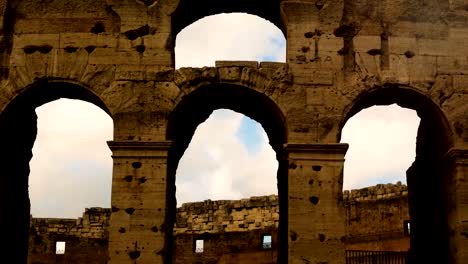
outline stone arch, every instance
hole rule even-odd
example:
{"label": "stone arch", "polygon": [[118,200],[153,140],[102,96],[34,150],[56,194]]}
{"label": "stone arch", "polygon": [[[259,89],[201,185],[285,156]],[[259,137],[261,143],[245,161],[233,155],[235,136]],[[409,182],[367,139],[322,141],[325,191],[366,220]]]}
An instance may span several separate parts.
{"label": "stone arch", "polygon": [[[415,110],[421,119],[417,135],[415,160],[406,173],[409,193],[408,199],[412,230],[410,255],[411,261],[416,263],[433,262],[447,263],[449,238],[449,212],[452,205],[448,197],[451,188],[449,164],[447,162],[447,154],[453,145],[453,133],[447,118],[440,107],[429,97],[418,90],[405,86],[391,84],[373,88],[362,93],[354,99],[352,103],[347,106],[343,115],[337,139],[341,139],[341,131],[347,120],[363,109],[376,105],[389,105],[395,103],[402,107]],[[437,256],[426,256],[428,251],[438,252]]]}
{"label": "stone arch", "polygon": [[8,227],[5,232],[5,237],[9,242],[6,250],[17,253],[12,255],[16,263],[26,263],[28,252],[28,237],[30,213],[30,204],[28,192],[29,164],[32,157],[32,149],[37,135],[37,119],[35,108],[52,101],[62,98],[78,99],[94,104],[102,109],[112,117],[110,111],[102,100],[88,88],[72,82],[38,81],[25,88],[15,96],[3,110],[0,115],[0,164],[3,168],[0,179],[2,183],[0,187],[0,224]]}
{"label": "stone arch", "polygon": [[238,85],[258,92],[264,94],[274,100],[282,93],[286,90],[287,86],[291,83],[291,77],[286,63],[264,62],[259,64],[256,62],[249,62],[241,63],[226,61],[218,61],[216,67],[192,68],[184,68],[178,69],[175,73],[174,82],[180,89],[180,93],[177,100],[203,86],[222,83]]}
{"label": "stone arch", "polygon": [[[279,239],[281,243],[287,243],[287,206],[288,202],[287,193],[287,183],[288,163],[283,148],[287,138],[287,131],[285,117],[278,105],[270,98],[264,94],[242,85],[216,82],[200,86],[181,98],[168,120],[167,139],[173,141],[173,146],[168,159],[168,207],[171,211],[168,216],[174,219],[176,206],[175,191],[175,175],[179,160],[190,142],[197,126],[206,120],[213,111],[222,108],[226,108],[244,114],[260,123],[263,127],[269,138],[270,144],[275,151],[279,165],[277,174],[280,211]],[[279,247],[279,259],[285,258],[287,251],[287,246]],[[171,229],[174,221],[169,220]]]}
{"label": "stone arch", "polygon": [[440,107],[426,95],[419,90],[408,86],[388,84],[383,86],[376,87],[365,91],[356,96],[352,102],[348,105],[346,107],[343,113],[343,117],[340,123],[337,137],[338,143],[341,138],[341,131],[348,120],[362,110],[375,105],[389,105],[395,103],[402,107],[415,110],[421,118],[429,118],[433,120],[433,125],[437,125],[439,135],[445,138],[446,150],[453,144],[452,139],[452,130],[448,121]]}
{"label": "stone arch", "polygon": [[173,42],[179,32],[186,27],[196,21],[206,16],[222,13],[242,12],[258,16],[269,21],[279,28],[286,37],[286,27],[281,17],[280,6],[280,0],[260,0],[256,1],[242,0],[238,1],[218,0],[204,0],[200,1],[180,0],[179,4],[172,15],[172,30]]}

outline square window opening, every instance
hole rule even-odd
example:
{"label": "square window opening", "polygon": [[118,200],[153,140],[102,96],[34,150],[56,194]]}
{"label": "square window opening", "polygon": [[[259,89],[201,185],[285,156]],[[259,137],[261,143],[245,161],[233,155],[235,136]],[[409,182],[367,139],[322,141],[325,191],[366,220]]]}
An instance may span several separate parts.
{"label": "square window opening", "polygon": [[411,226],[410,221],[406,220],[408,221],[404,221],[404,234],[405,236],[409,236],[411,233]]}
{"label": "square window opening", "polygon": [[263,244],[263,249],[271,249],[272,247],[272,236],[270,235],[264,235],[263,237],[262,246]]}
{"label": "square window opening", "polygon": [[56,244],[56,253],[57,255],[61,255],[65,254],[65,246],[66,242],[62,241],[57,241]]}
{"label": "square window opening", "polygon": [[195,253],[203,253],[204,251],[204,240],[198,239],[195,242]]}

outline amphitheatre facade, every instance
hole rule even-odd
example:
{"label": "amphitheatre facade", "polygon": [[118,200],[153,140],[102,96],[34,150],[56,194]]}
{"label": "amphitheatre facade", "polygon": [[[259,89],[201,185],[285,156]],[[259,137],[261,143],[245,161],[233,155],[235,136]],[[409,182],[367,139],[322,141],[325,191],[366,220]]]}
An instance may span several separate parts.
{"label": "amphitheatre facade", "polygon": [[[464,0],[439,1],[339,0],[157,0],[1,0],[0,5],[1,24],[0,97],[0,160],[2,166],[0,192],[0,223],[3,228],[4,252],[19,252],[8,256],[16,263],[27,263],[30,218],[28,188],[29,163],[37,129],[36,107],[60,98],[80,99],[98,105],[112,117],[114,124],[114,138],[109,144],[113,154],[112,206],[109,224],[109,263],[170,263],[174,247],[173,227],[176,222],[175,173],[179,159],[190,141],[196,127],[215,109],[226,108],[245,114],[262,124],[276,153],[278,163],[278,263],[345,263],[345,213],[342,190],[344,158],[348,145],[340,142],[341,131],[347,120],[360,111],[371,106],[394,104],[416,110],[421,120],[417,136],[416,159],[407,172],[409,213],[411,222],[410,260],[417,263],[468,263],[468,6]],[[244,12],[267,19],[283,32],[287,42],[286,63],[231,61],[218,61],[215,67],[174,69],[174,45],[177,34],[185,27],[203,17],[224,12]]]}

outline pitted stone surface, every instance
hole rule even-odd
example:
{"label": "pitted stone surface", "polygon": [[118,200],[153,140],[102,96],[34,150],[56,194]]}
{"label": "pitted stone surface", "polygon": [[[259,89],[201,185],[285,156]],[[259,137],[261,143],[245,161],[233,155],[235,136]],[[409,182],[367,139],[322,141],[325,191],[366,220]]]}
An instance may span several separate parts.
{"label": "pitted stone surface", "polygon": [[[345,144],[340,145],[342,128],[357,112],[374,105],[397,104],[417,111],[421,121],[417,137],[416,160],[407,172],[410,213],[413,226],[411,257],[416,263],[468,263],[468,242],[465,238],[468,185],[466,181],[468,141],[467,69],[468,15],[464,1],[413,0],[409,1],[285,0],[228,1],[224,0],[164,0],[152,1],[130,0],[87,0],[19,1],[0,1],[0,142],[3,181],[0,187],[0,226],[10,226],[3,237],[10,242],[5,250],[18,253],[12,263],[26,263],[29,220],[28,167],[36,134],[35,107],[63,97],[84,100],[102,107],[114,120],[113,161],[112,207],[120,209],[112,213],[109,232],[109,263],[168,263],[173,248],[171,228],[176,221],[174,192],[176,166],[196,128],[215,109],[226,108],[243,113],[262,124],[276,153],[280,166],[278,171],[279,241],[277,260],[281,263],[344,263],[345,210],[342,190]],[[287,42],[285,63],[253,62],[220,62],[214,67],[175,69],[175,40],[182,29],[205,16],[231,12],[245,12],[266,19],[283,32]],[[147,181],[138,183],[121,180],[128,175]],[[139,161],[143,166],[137,170],[130,165]],[[422,252],[439,252],[435,259]],[[320,171],[311,170],[311,166],[322,166]],[[132,215],[125,212],[126,208],[134,208]]]}

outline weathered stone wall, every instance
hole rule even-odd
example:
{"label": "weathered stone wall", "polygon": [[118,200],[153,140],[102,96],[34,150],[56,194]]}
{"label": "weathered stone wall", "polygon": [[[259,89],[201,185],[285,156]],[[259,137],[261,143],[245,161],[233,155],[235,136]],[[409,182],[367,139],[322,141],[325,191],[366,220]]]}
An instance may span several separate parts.
{"label": "weathered stone wall", "polygon": [[[253,197],[236,201],[209,201],[183,204],[177,211],[176,222],[174,228],[174,252],[173,257],[174,263],[225,263],[268,264],[277,263],[279,213],[278,198],[275,194],[270,196]],[[194,244],[196,239],[202,239],[205,244],[203,253],[195,253]],[[263,235],[270,235],[272,239],[271,248],[263,249]]]}
{"label": "weathered stone wall", "polygon": [[274,228],[278,228],[279,222],[279,215],[278,198],[275,194],[270,196],[253,197],[236,201],[225,200],[215,201],[208,200],[203,202],[189,203],[183,204],[177,211],[177,215],[174,230],[174,234],[198,234],[228,232],[245,232],[256,229]]}
{"label": "weathered stone wall", "polygon": [[398,183],[396,184],[382,184],[357,190],[344,191],[344,202],[346,210],[346,249],[359,250],[386,251],[409,251],[409,234],[405,233],[405,223],[410,220],[408,204],[408,193],[407,186]]}
{"label": "weathered stone wall", "polygon": [[[174,242],[173,263],[179,263],[276,263],[278,242],[279,212],[278,196],[271,195],[239,200],[204,201],[184,204],[177,209],[176,222],[174,228]],[[409,220],[408,199],[408,191],[406,185],[398,184],[381,184],[371,187],[343,192],[346,217],[346,249],[357,250],[388,251],[409,251],[409,236],[405,234],[404,223]],[[59,219],[33,218],[31,222],[29,263],[51,263],[57,259],[73,263],[79,263],[84,260],[102,263],[107,259],[108,233],[109,218],[111,213],[110,209],[92,208],[86,210],[81,219]],[[55,256],[55,241],[67,241],[65,256]],[[204,253],[196,253],[194,246],[197,239],[204,240]],[[272,235],[271,248],[263,248],[263,235]],[[123,228],[118,231],[125,234],[126,230]]]}
{"label": "weathered stone wall", "polygon": [[[109,221],[111,210],[102,208],[91,208],[84,211],[83,217],[76,219],[35,218],[31,218],[30,225],[29,248],[28,263],[33,264],[60,263],[80,264],[85,263],[91,263],[100,264],[107,263],[109,258],[108,247],[108,233]],[[56,254],[56,241],[61,241],[65,242],[65,253],[60,255]]]}
{"label": "weathered stone wall", "polygon": [[[413,234],[411,238],[412,255],[416,263],[468,263],[468,175],[468,59],[468,14],[465,1],[413,0],[409,1],[301,0],[96,0],[1,0],[0,5],[0,162],[2,182],[0,189],[0,226],[8,226],[3,237],[9,241],[4,250],[22,252],[14,255],[14,263],[25,263],[28,245],[29,211],[28,180],[31,151],[36,134],[35,107],[63,97],[88,101],[104,109],[114,120],[114,139],[109,145],[113,153],[112,212],[109,230],[109,255],[111,264],[142,263],[167,263],[172,251],[172,226],[175,221],[175,174],[178,162],[196,128],[214,109],[225,108],[245,114],[262,124],[277,155],[280,217],[278,261],[282,263],[299,264],[305,262],[343,264],[345,260],[345,216],[342,195],[343,170],[347,144],[340,143],[341,131],[347,120],[363,109],[376,105],[398,104],[417,111],[422,120],[417,135],[416,160],[407,172]],[[255,63],[235,62],[221,63],[214,67],[174,69],[175,41],[180,30],[206,15],[243,11],[267,19],[283,31],[286,41],[286,63],[275,65],[275,69],[264,71]],[[440,254],[426,256],[427,251]]]}

